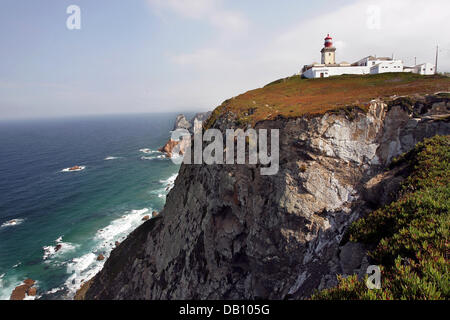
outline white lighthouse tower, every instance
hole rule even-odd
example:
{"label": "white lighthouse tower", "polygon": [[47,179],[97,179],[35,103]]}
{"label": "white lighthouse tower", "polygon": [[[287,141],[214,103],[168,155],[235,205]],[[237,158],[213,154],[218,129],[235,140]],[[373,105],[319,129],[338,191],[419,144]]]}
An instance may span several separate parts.
{"label": "white lighthouse tower", "polygon": [[321,63],[326,65],[331,64],[336,64],[335,55],[336,48],[333,45],[332,39],[329,34],[328,34],[326,38],[325,39],[324,48],[322,48],[321,53],[322,54],[321,59]]}

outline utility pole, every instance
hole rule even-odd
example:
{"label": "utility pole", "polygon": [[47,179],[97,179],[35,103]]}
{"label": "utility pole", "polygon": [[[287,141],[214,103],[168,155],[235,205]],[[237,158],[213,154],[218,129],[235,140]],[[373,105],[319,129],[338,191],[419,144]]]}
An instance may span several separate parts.
{"label": "utility pole", "polygon": [[436,53],[435,68],[435,74],[437,74],[438,60],[438,44],[436,47]]}
{"label": "utility pole", "polygon": [[415,67],[417,64],[417,57],[414,57],[414,62],[415,60],[414,65]]}

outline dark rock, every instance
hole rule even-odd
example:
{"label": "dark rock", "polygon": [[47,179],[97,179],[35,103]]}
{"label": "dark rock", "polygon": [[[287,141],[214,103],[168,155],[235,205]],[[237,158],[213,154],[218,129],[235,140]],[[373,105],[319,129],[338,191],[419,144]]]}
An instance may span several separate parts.
{"label": "dark rock", "polygon": [[363,259],[366,255],[366,251],[363,245],[358,243],[348,242],[347,244],[340,248],[340,252],[339,256],[343,273],[344,274],[349,275],[354,274],[356,269],[359,269],[362,263]]}

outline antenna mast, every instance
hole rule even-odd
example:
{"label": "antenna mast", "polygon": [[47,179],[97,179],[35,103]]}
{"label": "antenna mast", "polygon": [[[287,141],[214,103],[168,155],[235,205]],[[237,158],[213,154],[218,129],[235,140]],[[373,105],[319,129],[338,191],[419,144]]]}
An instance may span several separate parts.
{"label": "antenna mast", "polygon": [[435,74],[437,74],[438,60],[438,44],[436,47],[436,53],[435,68]]}

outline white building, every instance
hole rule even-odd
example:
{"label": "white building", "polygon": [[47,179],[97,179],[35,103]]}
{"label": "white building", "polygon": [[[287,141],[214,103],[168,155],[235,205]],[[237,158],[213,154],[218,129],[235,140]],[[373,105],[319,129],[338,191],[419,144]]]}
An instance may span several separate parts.
{"label": "white building", "polygon": [[435,74],[435,65],[434,65],[430,63],[422,63],[424,64],[420,64],[413,67],[413,72],[416,73],[423,75],[431,75]]}
{"label": "white building", "polygon": [[360,75],[369,74],[375,74],[393,72],[410,72],[425,75],[431,75],[435,73],[435,66],[429,63],[422,64],[412,67],[405,67],[402,61],[386,57],[378,57],[368,56],[352,64],[344,62],[340,63],[336,63],[335,54],[336,50],[333,46],[332,39],[329,35],[326,36],[324,47],[321,51],[321,63],[312,63],[314,64],[304,66],[301,73],[303,77],[310,78],[319,78],[342,75],[345,74],[356,74]]}
{"label": "white building", "polygon": [[404,70],[403,62],[400,60],[392,60],[388,61],[383,61],[375,63],[371,68],[370,66],[370,74],[375,74],[391,72],[403,72]]}
{"label": "white building", "polygon": [[357,74],[362,75],[370,73],[370,68],[365,66],[347,66],[335,65],[331,66],[329,65],[315,64],[308,68],[301,74],[307,78],[321,78],[346,74]]}

